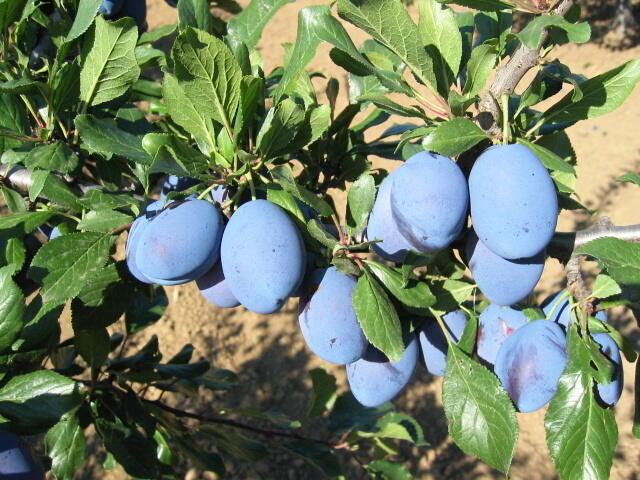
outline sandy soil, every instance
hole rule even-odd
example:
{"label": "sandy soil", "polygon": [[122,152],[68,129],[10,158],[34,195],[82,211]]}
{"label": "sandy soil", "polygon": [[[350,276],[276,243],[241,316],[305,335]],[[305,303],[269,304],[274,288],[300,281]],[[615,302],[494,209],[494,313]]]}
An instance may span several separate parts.
{"label": "sandy soil", "polygon": [[[240,374],[241,387],[223,396],[204,395],[188,407],[204,412],[225,406],[258,406],[264,408],[276,407],[295,417],[304,411],[310,388],[307,371],[323,364],[305,348],[297,323],[295,302],[289,302],[284,310],[276,315],[260,316],[242,309],[222,310],[214,307],[202,299],[194,285],[167,288],[170,305],[164,317],[141,337],[158,334],[165,356],[170,356],[186,343],[192,343],[200,354],[218,367],[232,369]],[[627,172],[638,172],[640,164],[640,137],[636,131],[640,121],[640,88],[636,90],[625,105],[614,114],[579,124],[569,131],[578,157],[579,180],[577,190],[585,203],[620,225],[640,222],[640,188],[614,182],[615,177]],[[430,447],[420,452],[411,452],[409,464],[415,477],[423,480],[501,478],[499,474],[475,459],[465,455],[447,439],[446,425],[440,400],[441,380],[432,378],[420,367],[411,385],[396,401],[397,409],[411,413],[422,425]],[[521,433],[511,475],[515,479],[550,479],[555,477],[544,440],[543,411],[519,416]],[[611,479],[640,479],[640,443],[630,436],[633,402],[631,365],[625,364],[626,384],[622,399],[616,409],[620,430],[620,440]],[[268,71],[281,62],[283,52],[282,43],[295,41],[298,10],[321,1],[299,0],[285,6],[268,26],[260,46]],[[640,48],[613,53],[594,45],[561,47],[555,55],[577,72],[592,76],[640,55]],[[299,461],[276,451],[269,461],[259,465],[234,464],[230,479],[278,479],[320,478],[316,472]],[[345,74],[334,66],[328,56],[328,48],[322,46],[310,67],[341,81],[341,104],[346,103]],[[558,262],[550,260],[534,298],[537,302],[562,283],[563,277]],[[175,21],[175,11],[160,0],[149,0],[149,26],[154,28]],[[587,225],[592,221],[586,215],[563,212],[558,225],[560,230],[570,230]],[[83,478],[126,479],[122,472],[110,472],[90,469],[84,472]],[[633,321],[629,315],[615,310],[611,315],[612,323],[629,331]],[[342,368],[326,365],[345,388],[345,376]],[[186,479],[216,478],[190,469]],[[349,28],[355,43],[360,43],[366,36]],[[640,336],[637,328],[631,337],[639,346]],[[395,167],[392,162],[379,162],[380,166]],[[360,478],[355,471],[347,478]]]}

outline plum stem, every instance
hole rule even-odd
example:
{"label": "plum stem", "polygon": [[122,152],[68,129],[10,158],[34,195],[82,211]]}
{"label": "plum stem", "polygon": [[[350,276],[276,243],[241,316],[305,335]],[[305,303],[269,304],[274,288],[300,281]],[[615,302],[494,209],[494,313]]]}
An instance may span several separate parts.
{"label": "plum stem", "polygon": [[440,315],[436,314],[432,312],[443,334],[444,335],[448,345],[451,345],[452,342],[448,331]]}

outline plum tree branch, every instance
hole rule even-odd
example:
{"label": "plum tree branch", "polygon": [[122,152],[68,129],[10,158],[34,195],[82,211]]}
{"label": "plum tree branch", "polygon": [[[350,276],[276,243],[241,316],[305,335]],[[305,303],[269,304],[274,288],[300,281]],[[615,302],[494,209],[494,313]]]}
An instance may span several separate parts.
{"label": "plum tree branch", "polygon": [[[540,48],[533,49],[521,44],[512,55],[508,62],[498,69],[489,90],[482,97],[479,107],[480,113],[477,118],[479,124],[484,130],[493,135],[498,134],[500,111],[499,104],[500,98],[504,95],[512,95],[516,87],[528,71],[537,65],[540,59]],[[574,4],[576,0],[561,0],[552,13],[559,15],[565,15]],[[546,29],[542,35],[542,46],[547,40],[549,33]]]}

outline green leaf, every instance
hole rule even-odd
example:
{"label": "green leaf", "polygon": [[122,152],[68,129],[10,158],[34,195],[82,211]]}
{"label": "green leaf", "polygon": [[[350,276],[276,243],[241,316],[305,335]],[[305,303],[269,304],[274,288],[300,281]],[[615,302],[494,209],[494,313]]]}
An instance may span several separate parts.
{"label": "green leaf", "polygon": [[125,311],[125,321],[127,333],[130,334],[140,331],[158,321],[164,313],[168,305],[168,300],[165,290],[160,286],[154,286],[151,288],[145,285],[137,288],[134,293],[132,302]]}
{"label": "green leaf", "polygon": [[368,341],[385,354],[391,362],[398,362],[403,354],[405,349],[402,336],[402,330],[399,317],[394,307],[383,288],[368,271],[364,270],[357,283],[353,293],[352,301],[359,323]]}
{"label": "green leaf", "polygon": [[99,368],[106,360],[110,350],[109,334],[106,328],[97,328],[93,329],[80,329],[74,332],[75,335],[74,344],[78,352],[91,368]]}
{"label": "green leaf", "polygon": [[422,310],[431,306],[435,303],[436,298],[431,292],[427,284],[424,282],[411,279],[407,282],[405,282],[401,271],[373,261],[366,261],[366,265],[370,268],[373,273],[396,298],[405,305]]}
{"label": "green leaf", "polygon": [[135,50],[138,34],[138,29],[133,19],[128,17],[114,22],[109,22],[98,16],[95,21],[95,26],[85,37],[82,56],[83,61],[80,73],[80,93],[82,101],[87,105],[99,105],[119,97],[126,93],[138,78],[140,71],[135,55]]}
{"label": "green leaf", "polygon": [[37,168],[46,170],[59,172],[65,174],[69,173],[77,167],[79,160],[77,154],[72,151],[66,143],[58,141],[47,145],[39,146],[29,151],[24,161],[26,166],[30,169],[35,169]]}
{"label": "green leaf", "polygon": [[372,102],[381,109],[391,114],[407,117],[414,117],[423,119],[427,119],[427,116],[422,111],[417,108],[404,106],[392,100],[383,94],[375,93],[367,93],[357,97],[356,101],[365,102]]}
{"label": "green leaf", "polygon": [[476,41],[476,45],[481,45],[485,43],[494,43],[497,39],[497,50],[500,54],[504,51],[511,34],[513,21],[513,12],[510,10],[500,10],[502,11],[476,13],[474,21],[478,34]]}
{"label": "green leaf", "polygon": [[227,25],[227,38],[234,43],[243,43],[250,49],[254,49],[262,35],[263,29],[269,21],[277,12],[282,6],[294,0],[253,0],[244,8],[242,12],[230,19]]}
{"label": "green leaf", "polygon": [[165,72],[163,84],[163,95],[166,107],[172,120],[183,128],[192,135],[202,152],[208,155],[212,151],[215,144],[211,130],[210,121],[205,113],[200,111],[196,105],[186,93],[183,87],[175,76]]}
{"label": "green leaf", "polygon": [[109,257],[109,250],[115,241],[116,237],[92,232],[82,232],[59,237],[42,246],[34,258],[29,269],[28,276],[42,285],[41,294],[45,302],[63,302],[77,295],[82,289],[105,265]]}
{"label": "green leaf", "polygon": [[613,280],[622,286],[637,287],[640,283],[640,245],[636,243],[628,242],[615,238],[600,238],[587,243],[578,249],[575,253],[591,256],[595,258],[606,268],[608,273]]}
{"label": "green leaf", "polygon": [[13,281],[11,277],[12,273],[11,269],[5,267],[0,269],[0,350],[4,350],[10,346],[19,334],[23,326],[23,317],[25,309],[25,300],[21,289]]}
{"label": "green leaf", "polygon": [[105,119],[99,119],[91,115],[78,115],[75,120],[76,127],[83,141],[93,150],[107,156],[115,154],[144,165],[150,164],[152,159],[142,147],[142,142],[141,138],[117,127],[113,122]]}
{"label": "green leaf", "polygon": [[73,480],[77,469],[84,463],[85,459],[86,442],[83,431],[80,425],[76,412],[69,412],[62,417],[60,421],[49,430],[46,435],[44,440],[47,456],[51,458],[52,464],[51,469],[58,480]]}
{"label": "green leaf", "polygon": [[87,31],[92,24],[97,14],[102,1],[103,0],[83,0],[78,3],[78,9],[75,16],[74,21],[70,29],[65,38],[65,42],[68,43],[78,38]]}
{"label": "green leaf", "polygon": [[26,259],[26,250],[21,239],[17,237],[7,239],[3,252],[0,247],[0,266],[7,267],[0,269],[0,273],[5,270],[11,275],[14,275],[21,270]]}
{"label": "green leaf", "polygon": [[501,0],[437,0],[441,3],[448,4],[455,4],[482,11],[498,11],[504,9],[509,9],[514,7],[514,3]]}
{"label": "green leaf", "polygon": [[42,211],[38,212],[18,212],[3,216],[0,216],[0,231],[13,228],[19,226],[25,234],[31,232],[44,223],[51,217],[54,215],[54,212],[48,211]]}
{"label": "green leaf", "polygon": [[286,191],[278,184],[274,183],[267,184],[267,200],[277,205],[278,205],[291,214],[300,221],[305,222],[304,216],[298,204],[293,195]]}
{"label": "green leaf", "polygon": [[376,40],[396,54],[413,72],[419,80],[432,89],[446,96],[443,92],[437,89],[438,82],[434,73],[433,60],[427,53],[421,43],[418,28],[412,20],[406,8],[399,0],[369,0],[365,2],[350,0],[338,0],[338,14],[343,18],[369,34]]}
{"label": "green leaf", "polygon": [[411,480],[414,478],[411,474],[404,466],[384,460],[374,460],[366,465],[366,469],[374,475],[376,479],[385,480]]}
{"label": "green leaf", "polygon": [[301,186],[297,183],[290,167],[285,165],[280,165],[270,170],[273,179],[278,183],[287,191],[293,195],[303,203],[311,207],[322,216],[329,217],[333,214],[333,210],[327,202],[308,190]]}
{"label": "green leaf", "polygon": [[46,170],[37,170],[32,173],[32,183],[29,189],[29,199],[31,202],[35,202],[42,192],[47,182],[48,178],[51,173]]}
{"label": "green leaf", "polygon": [[101,210],[97,211],[89,211],[77,225],[77,229],[90,231],[107,233],[117,228],[128,224],[132,222],[133,218],[132,216],[116,211],[110,210]]}
{"label": "green leaf", "polygon": [[146,479],[158,477],[158,466],[156,456],[156,447],[155,442],[145,437],[137,430],[123,425],[119,422],[113,422],[101,417],[97,417],[94,422],[97,430],[100,436],[103,440],[106,448],[122,466],[128,474],[132,476]]}
{"label": "green leaf", "polygon": [[342,472],[340,462],[333,449],[329,447],[310,440],[295,440],[283,443],[282,447],[300,456],[311,465],[315,467],[326,476],[331,478],[340,476]]}
{"label": "green leaf", "polygon": [[589,41],[591,34],[591,29],[588,23],[571,23],[560,15],[542,15],[535,18],[521,31],[517,35],[523,44],[531,49],[538,49],[542,46],[543,34],[548,27],[561,28],[567,35],[569,41],[575,43],[583,43]]}
{"label": "green leaf", "polygon": [[600,273],[596,278],[594,283],[592,287],[592,295],[596,298],[605,298],[620,294],[622,291],[619,286],[612,278],[607,275]]}
{"label": "green leaf", "polygon": [[620,182],[628,182],[633,183],[637,185],[640,185],[640,176],[636,174],[632,173],[627,173],[617,178],[616,180]]}
{"label": "green leaf", "polygon": [[76,383],[71,379],[50,370],[39,370],[34,372],[13,377],[0,391],[0,414],[13,420],[20,428],[29,429],[40,429],[44,427],[49,427],[59,422],[62,416],[79,405],[81,400]]}
{"label": "green leaf", "polygon": [[471,51],[471,56],[467,65],[467,78],[464,85],[463,94],[469,97],[473,97],[482,91],[496,63],[498,55],[494,46],[489,44],[483,44],[478,46]]}
{"label": "green leaf", "polygon": [[352,232],[356,232],[364,226],[375,201],[376,190],[374,177],[367,173],[360,176],[357,181],[353,183],[348,192],[347,207],[347,224],[352,230]]}
{"label": "green leaf", "polygon": [[545,426],[547,434],[547,443],[551,456],[561,480],[588,479],[608,479],[618,436],[618,432],[613,410],[600,407],[595,397],[592,378],[589,372],[584,370],[581,366],[589,363],[588,353],[582,344],[575,325],[571,325],[568,335],[568,351],[569,361],[559,381],[557,393],[551,401],[545,419]]}
{"label": "green leaf", "polygon": [[10,25],[19,19],[26,4],[27,4],[27,0],[0,0],[0,31],[7,32]]}
{"label": "green leaf", "polygon": [[462,39],[455,14],[451,9],[440,4],[433,0],[423,0],[418,3],[420,16],[418,27],[421,39],[427,53],[433,60],[435,72],[438,84],[438,90],[446,98],[450,86],[455,80],[458,74],[462,57]]}
{"label": "green leaf", "polygon": [[307,223],[307,229],[311,237],[317,241],[323,246],[333,250],[336,246],[339,243],[337,239],[327,232],[319,221],[315,219],[310,219]]}
{"label": "green leaf", "polygon": [[325,368],[315,368],[309,372],[312,383],[312,396],[307,407],[306,415],[309,417],[319,416],[332,409],[337,397],[337,389],[336,378],[332,375],[326,372]]}
{"label": "green leaf", "polygon": [[555,171],[564,172],[575,176],[576,174],[575,168],[559,156],[552,151],[540,145],[529,142],[519,137],[516,142],[531,149],[541,161],[547,169]]}
{"label": "green leaf", "polygon": [[425,149],[433,151],[451,157],[458,155],[468,150],[479,142],[488,138],[485,132],[471,120],[467,118],[454,118],[441,124],[423,139],[422,144]]}
{"label": "green leaf", "polygon": [[235,458],[252,462],[257,462],[264,458],[268,455],[268,451],[264,444],[241,435],[237,429],[223,428],[219,426],[203,425],[199,427],[198,432],[205,435],[215,446],[231,455]]}
{"label": "green leaf", "polygon": [[607,72],[585,81],[581,86],[583,97],[578,101],[573,100],[573,92],[570,92],[557,103],[544,113],[543,117],[548,123],[551,119],[555,123],[583,120],[589,118],[594,118],[609,113],[619,107],[631,93],[640,78],[640,58],[628,62]]}
{"label": "green leaf", "polygon": [[183,87],[186,94],[197,107],[198,111],[217,121],[230,131],[240,103],[240,85],[242,77],[242,72],[231,51],[222,41],[205,32],[189,28],[182,32],[176,39],[172,48],[172,55],[174,62],[174,74]]}
{"label": "green leaf", "polygon": [[293,141],[295,137],[301,129],[305,120],[305,113],[303,109],[291,99],[288,98],[276,104],[268,113],[256,138],[256,147],[258,151],[262,153],[263,158],[268,159],[273,158],[286,153],[293,153],[297,150],[292,150],[287,148]]}
{"label": "green leaf", "polygon": [[448,345],[447,364],[444,380],[442,398],[446,417],[449,421],[449,433],[457,446],[467,453],[475,456],[504,473],[508,472],[513,456],[517,438],[518,426],[513,405],[507,393],[502,387],[497,377],[465,354],[457,345],[452,343]]}
{"label": "green leaf", "polygon": [[415,419],[406,414],[394,412],[388,412],[375,423],[374,428],[358,432],[362,437],[371,437],[393,439],[408,441],[416,445],[421,446],[426,445],[422,428]]}
{"label": "green leaf", "polygon": [[178,12],[178,26],[181,31],[189,27],[196,28],[211,34],[214,33],[213,22],[213,18],[210,9],[209,0],[178,0],[177,8]]}
{"label": "green leaf", "polygon": [[153,159],[153,163],[148,170],[148,174],[158,173],[172,174],[194,178],[207,177],[208,173],[206,173],[209,167],[209,158],[187,144],[183,139],[176,136],[162,133],[148,133],[142,140],[143,147]]}

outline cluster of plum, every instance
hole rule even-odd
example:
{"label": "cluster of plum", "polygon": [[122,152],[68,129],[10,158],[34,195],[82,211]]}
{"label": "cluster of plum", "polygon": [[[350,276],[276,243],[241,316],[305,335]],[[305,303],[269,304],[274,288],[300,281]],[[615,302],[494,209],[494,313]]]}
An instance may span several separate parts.
{"label": "cluster of plum", "polygon": [[45,480],[44,470],[35,462],[30,446],[22,439],[8,432],[0,431],[0,478],[14,480]]}

